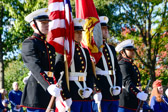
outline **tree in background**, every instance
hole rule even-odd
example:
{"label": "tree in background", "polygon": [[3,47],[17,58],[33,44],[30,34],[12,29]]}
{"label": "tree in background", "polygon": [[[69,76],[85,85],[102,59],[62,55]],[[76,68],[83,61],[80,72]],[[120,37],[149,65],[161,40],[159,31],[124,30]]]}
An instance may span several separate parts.
{"label": "tree in background", "polygon": [[[166,36],[162,36],[166,31],[168,27],[168,15],[167,0],[114,0],[108,3],[106,3],[103,7],[102,5],[103,9],[98,9],[98,10],[99,15],[105,15],[109,17],[110,18],[109,25],[110,25],[111,33],[113,36],[117,37],[118,40],[122,41],[129,38],[134,40],[135,44],[138,49],[136,53],[137,58],[136,62],[139,66],[141,70],[142,76],[144,83],[146,83],[148,77],[148,79],[152,79],[152,81],[156,81],[156,74],[159,69],[160,73],[160,74],[158,78],[162,78],[166,81],[163,83],[167,83],[166,79],[164,76],[168,74],[164,73],[166,69],[167,57],[164,57],[164,62],[163,60],[160,64],[159,60],[163,59],[163,53],[164,51],[164,56],[168,56],[166,49],[167,49],[168,38]],[[100,5],[101,1],[96,3]]]}
{"label": "tree in background", "polygon": [[[12,61],[8,63],[8,67],[6,67],[5,72],[4,84],[5,88],[8,92],[12,90],[13,89],[12,87],[12,83],[15,82],[15,81],[19,83],[19,90],[23,91],[25,84],[23,82],[23,78],[27,76],[28,76],[28,72],[29,72],[25,65],[24,64],[22,60],[14,60],[16,61]],[[19,54],[19,58],[21,59],[21,57]]]}
{"label": "tree in background", "polygon": [[[168,61],[167,57],[167,46],[168,40],[167,35],[163,35],[166,31],[168,23],[167,14],[168,13],[166,3],[167,5],[167,0],[134,0],[93,0],[97,9],[98,13],[100,16],[104,15],[109,17],[109,23],[110,31],[111,35],[116,37],[120,41],[130,38],[135,40],[136,46],[139,48],[136,62],[138,63],[141,70],[140,72],[143,76],[143,82],[146,84],[145,80],[151,78],[153,82],[156,78],[156,76],[165,81],[164,84],[167,84],[166,78],[168,71],[165,65],[167,65]],[[24,17],[31,12],[35,10],[40,8],[47,7],[49,1],[37,0],[0,0],[0,11],[1,9],[0,18],[0,75],[0,88],[3,87],[3,83],[4,69],[5,67],[5,74],[9,71],[8,62],[12,61],[10,64],[22,61],[18,56],[17,50],[18,52],[21,47],[22,41],[33,33],[29,25],[24,21]],[[74,0],[71,0],[72,6],[73,15],[75,15],[75,4]],[[5,81],[5,86],[8,86]],[[16,74],[9,74],[13,76]],[[4,79],[6,80],[6,74]],[[16,62],[12,60],[17,60]]]}
{"label": "tree in background", "polygon": [[1,9],[0,18],[0,88],[3,88],[4,86],[4,69],[8,66],[8,62],[18,59],[18,54],[20,51],[22,41],[29,36],[31,36],[32,32],[32,31],[28,23],[24,21],[24,17],[30,13],[31,12],[39,8],[46,7],[47,7],[48,1],[38,0],[1,0],[0,3],[0,11]]}

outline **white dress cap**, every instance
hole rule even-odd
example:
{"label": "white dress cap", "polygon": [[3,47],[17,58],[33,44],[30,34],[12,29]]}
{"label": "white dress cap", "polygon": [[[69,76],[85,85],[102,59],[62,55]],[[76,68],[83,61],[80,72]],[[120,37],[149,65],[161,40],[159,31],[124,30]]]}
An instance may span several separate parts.
{"label": "white dress cap", "polygon": [[127,40],[126,40],[118,44],[115,49],[118,53],[119,52],[125,48],[128,48],[126,47],[135,49],[137,48],[134,48],[134,41],[130,39],[129,39]]}
{"label": "white dress cap", "polygon": [[83,28],[84,23],[85,25],[85,20],[80,18],[76,18],[73,20],[74,24],[74,30],[77,30],[75,31],[80,30],[81,30],[82,32]]}
{"label": "white dress cap", "polygon": [[31,13],[25,17],[25,21],[29,22],[29,23],[35,18],[39,16],[44,16],[42,15],[47,16],[49,15],[49,10],[46,8],[41,8],[43,9],[39,9]]}
{"label": "white dress cap", "polygon": [[100,23],[104,23],[107,24],[109,20],[110,19],[106,16],[101,16],[99,17]]}
{"label": "white dress cap", "polygon": [[168,87],[165,92],[165,93],[168,98]]}
{"label": "white dress cap", "polygon": [[73,19],[74,25],[75,26],[79,26],[83,27],[84,23],[85,25],[85,20],[80,18],[75,18]]}

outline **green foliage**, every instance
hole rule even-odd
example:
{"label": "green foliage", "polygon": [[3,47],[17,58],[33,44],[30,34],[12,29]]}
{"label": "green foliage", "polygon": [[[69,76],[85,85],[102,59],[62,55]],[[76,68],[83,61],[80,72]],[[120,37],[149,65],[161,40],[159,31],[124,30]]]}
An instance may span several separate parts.
{"label": "green foliage", "polygon": [[[25,16],[26,16],[33,11],[34,11],[40,8],[48,7],[48,1],[38,0],[22,0],[22,2],[19,0],[1,0],[0,5],[2,7],[5,9],[3,13],[3,21],[1,24],[4,26],[0,28],[1,35],[2,37],[2,42],[1,44],[3,48],[3,50],[2,52],[5,57],[4,56],[5,72],[5,79],[4,83],[5,87],[8,91],[12,90],[12,83],[16,80],[19,84],[20,89],[23,90],[24,86],[23,82],[22,81],[25,76],[27,76],[28,70],[24,65],[20,55],[18,57],[18,53],[19,53],[21,48],[21,44],[25,38],[32,35],[33,31],[29,24],[24,20]],[[8,56],[7,54],[8,52]]]}
{"label": "green foliage", "polygon": [[[138,53],[140,54],[135,63],[139,64],[140,71],[142,75],[142,84],[146,84],[149,78],[155,77],[154,71],[150,71],[156,68],[156,56],[166,50],[163,46],[168,42],[168,38],[160,38],[165,31],[167,30],[168,26],[168,15],[167,2],[160,0],[116,0],[110,1],[112,0],[93,0],[96,8],[100,17],[104,15],[109,17],[109,22],[108,24],[110,28],[111,35],[116,37],[117,39],[121,41],[129,38],[135,40],[136,47],[139,49]],[[8,57],[5,58],[5,87],[8,91],[12,89],[11,85],[13,81],[18,81],[22,91],[24,85],[22,81],[23,77],[27,76],[28,71],[25,67],[20,57],[15,56],[11,55],[11,56],[6,54],[10,52],[13,54],[19,49],[21,49],[21,44],[24,39],[32,35],[33,31],[28,23],[24,19],[24,17],[33,11],[37,9],[47,7],[49,1],[39,0],[24,0],[21,3],[20,0],[1,0],[0,7],[4,7],[5,9],[3,13],[3,27],[0,27],[0,34],[3,36],[1,44],[3,48],[3,54]],[[163,84],[167,84],[167,70],[163,70],[161,76],[156,78],[163,79]],[[126,27],[130,29],[134,27],[136,31],[132,31],[124,36],[122,34],[122,27]],[[71,0],[73,15],[75,18],[75,0]],[[167,60],[160,64],[166,65]],[[154,29],[151,28],[155,25]]]}
{"label": "green foliage", "polygon": [[[164,51],[165,51],[165,47],[164,47],[167,43],[168,42],[168,38],[161,38],[163,34],[166,30],[168,27],[168,19],[167,15],[168,15],[167,1],[157,0],[146,0],[148,1],[140,0],[114,0],[107,4],[101,7],[106,8],[102,10],[101,11],[100,13],[98,9],[99,14],[107,15],[110,19],[109,23],[111,32],[113,36],[114,36],[120,41],[122,41],[126,39],[133,39],[135,43],[135,46],[138,48],[137,53],[136,63],[139,65],[140,71],[142,75],[142,84],[146,84],[147,80],[145,80],[151,78],[153,82],[156,79],[155,72],[157,67],[161,65],[157,65],[157,56],[161,54],[163,50]],[[161,75],[157,78],[162,78],[166,82],[167,82],[166,78],[163,76],[167,75],[161,71]],[[111,13],[111,14],[103,12],[103,10]],[[124,30],[121,28],[125,28],[130,31],[128,31]],[[166,65],[165,61],[162,65],[164,65]],[[131,31],[133,27],[134,31]],[[96,1],[99,2],[101,1]]]}
{"label": "green foliage", "polygon": [[23,79],[24,77],[28,76],[27,73],[28,75],[28,70],[25,66],[22,61],[19,61],[15,60],[17,61],[13,61],[9,63],[8,62],[8,67],[6,67],[5,72],[5,80],[4,82],[5,88],[8,92],[12,90],[13,89],[12,87],[12,83],[16,81],[17,82],[18,82],[20,90],[23,91],[25,84],[24,86]]}
{"label": "green foliage", "polygon": [[4,27],[0,29],[1,30],[3,30],[3,34],[2,36],[4,37],[2,41],[3,53],[6,57],[7,61],[5,59],[5,67],[7,64],[7,62],[11,62],[9,60],[9,58],[13,60],[13,59],[15,60],[17,59],[17,55],[15,56],[16,55],[12,56],[6,54],[10,52],[14,54],[16,53],[19,48],[20,50],[21,44],[25,38],[32,35],[33,31],[30,27],[29,23],[28,23],[24,20],[25,16],[26,16],[33,11],[38,9],[41,8],[47,7],[48,3],[48,1],[38,0],[28,0],[21,2],[19,1],[21,0],[2,0],[2,5],[5,9],[3,13],[4,14],[3,19],[3,23],[2,23]]}
{"label": "green foliage", "polygon": [[158,77],[157,78],[161,80],[162,80],[162,85],[168,85],[168,70],[166,69],[167,70],[163,71],[162,75]]}

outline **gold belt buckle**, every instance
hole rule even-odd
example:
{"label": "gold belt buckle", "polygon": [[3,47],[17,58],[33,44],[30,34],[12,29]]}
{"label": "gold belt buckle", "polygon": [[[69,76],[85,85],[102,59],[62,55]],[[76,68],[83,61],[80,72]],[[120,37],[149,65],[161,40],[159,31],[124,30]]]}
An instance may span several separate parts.
{"label": "gold belt buckle", "polygon": [[53,72],[49,71],[47,74],[48,77],[53,77]]}
{"label": "gold belt buckle", "polygon": [[78,76],[78,81],[84,81],[84,76]]}
{"label": "gold belt buckle", "polygon": [[111,70],[107,71],[109,72],[109,75],[113,75],[113,71]]}

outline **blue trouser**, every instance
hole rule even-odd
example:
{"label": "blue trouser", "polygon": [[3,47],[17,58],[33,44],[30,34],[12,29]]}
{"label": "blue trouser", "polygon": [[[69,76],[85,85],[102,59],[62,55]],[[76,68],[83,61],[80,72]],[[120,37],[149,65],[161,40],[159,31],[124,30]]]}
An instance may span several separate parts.
{"label": "blue trouser", "polygon": [[118,112],[136,112],[136,111],[124,108],[120,107],[118,108]]}
{"label": "blue trouser", "polygon": [[[10,110],[12,110],[12,112],[17,112],[19,111],[14,110],[14,108]],[[22,106],[19,112],[21,112],[23,112],[23,109]]]}
{"label": "blue trouser", "polygon": [[41,109],[35,109],[27,108],[27,112],[45,112],[47,110]]}
{"label": "blue trouser", "polygon": [[71,106],[71,112],[92,112],[91,109],[92,111],[91,107],[92,109],[91,105],[91,101],[73,101],[72,105]]}
{"label": "blue trouser", "polygon": [[[118,111],[119,101],[101,101],[101,106],[102,112],[117,112]],[[93,101],[92,102],[92,107],[93,111],[92,109],[93,112],[98,112],[97,104]]]}

